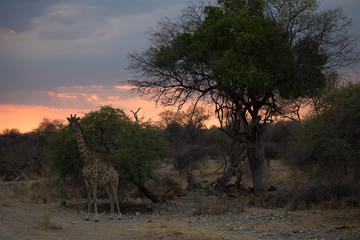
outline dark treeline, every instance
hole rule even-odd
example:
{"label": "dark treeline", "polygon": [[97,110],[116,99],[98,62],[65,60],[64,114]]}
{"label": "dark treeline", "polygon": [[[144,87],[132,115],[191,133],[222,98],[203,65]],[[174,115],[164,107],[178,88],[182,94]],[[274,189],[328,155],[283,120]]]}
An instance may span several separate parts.
{"label": "dark treeline", "polygon": [[[265,158],[267,162],[272,159],[281,159],[284,163],[301,170],[317,178],[323,178],[337,182],[345,181],[358,182],[360,169],[359,149],[360,143],[360,84],[351,84],[328,91],[319,101],[317,111],[309,112],[308,116],[300,121],[281,120],[273,122],[264,133]],[[79,158],[73,133],[61,120],[54,120],[44,119],[36,129],[28,133],[22,133],[16,129],[5,129],[0,135],[0,175],[2,180],[9,181],[22,178],[34,178],[44,176],[52,170],[59,176],[73,176],[79,174],[79,168],[81,164],[76,165],[73,157],[60,156],[66,150],[76,158]],[[207,121],[210,117],[210,113],[203,108],[191,108],[178,112],[167,110],[161,113],[159,122],[151,126],[147,123],[146,127],[140,127],[148,130],[140,136],[148,143],[147,137],[153,138],[156,131],[158,139],[165,138],[159,142],[167,147],[157,150],[163,153],[164,163],[172,165],[175,170],[182,174],[199,167],[209,159],[217,159],[220,165],[226,163],[231,147],[231,139],[221,129],[216,127],[206,128]],[[106,112],[123,112],[106,105],[98,111],[91,112],[85,117],[83,123],[86,134],[89,138],[89,143],[109,161],[115,161],[111,158],[118,158],[120,153],[133,161],[135,165],[115,163],[127,168],[136,168],[137,160],[146,162],[148,158],[138,158],[133,156],[129,147],[124,150],[124,141],[132,142],[132,139],[138,139],[133,144],[138,150],[139,128],[129,127],[128,123],[136,123],[125,115],[121,115],[125,121],[119,125],[114,124],[111,119],[107,117]],[[154,147],[144,149],[143,155],[159,154],[150,152]],[[154,168],[162,168],[163,165],[154,165]],[[108,124],[102,119],[110,119]],[[125,130],[119,130],[115,135],[116,128]],[[129,128],[133,134],[129,135]],[[112,157],[106,156],[113,153]]]}
{"label": "dark treeline", "polygon": [[22,133],[17,129],[5,129],[0,136],[0,175],[3,180],[12,180],[22,178],[27,178],[30,176],[36,177],[46,174],[48,162],[45,151],[49,137],[56,131],[64,127],[62,120],[52,120],[45,118],[36,129],[28,133]]}

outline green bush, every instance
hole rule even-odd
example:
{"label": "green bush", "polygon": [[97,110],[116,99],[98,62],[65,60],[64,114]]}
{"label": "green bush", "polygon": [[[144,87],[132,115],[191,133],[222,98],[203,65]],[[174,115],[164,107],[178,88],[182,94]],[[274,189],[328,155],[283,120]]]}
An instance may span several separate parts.
{"label": "green bush", "polygon": [[[144,122],[133,122],[122,110],[113,108],[110,106],[103,106],[97,111],[93,111],[86,114],[80,121],[84,134],[90,147],[97,151],[104,161],[112,163],[119,173],[119,177],[120,183],[132,183],[138,185],[143,185],[147,180],[156,178],[156,172],[167,159],[169,152],[165,139],[161,131]],[[75,176],[80,177],[83,163],[78,152],[75,134],[72,129],[66,126],[51,137],[47,148],[47,156],[51,163],[51,169],[59,175],[63,177],[70,176]]]}

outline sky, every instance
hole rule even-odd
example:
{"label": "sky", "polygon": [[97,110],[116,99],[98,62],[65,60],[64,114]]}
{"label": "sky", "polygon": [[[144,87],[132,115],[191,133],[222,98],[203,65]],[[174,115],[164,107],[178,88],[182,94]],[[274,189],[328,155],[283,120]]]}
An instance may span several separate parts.
{"label": "sky", "polygon": [[[146,32],[164,17],[176,18],[190,1],[188,0],[71,0],[0,0],[0,132],[4,129],[18,128],[23,132],[31,131],[39,125],[43,118],[58,119],[64,119],[71,114],[81,114],[97,109],[101,106],[110,104],[114,107],[124,109],[126,113],[131,114],[130,110],[136,111],[141,106],[139,115],[149,119],[156,119],[158,113],[163,110],[160,106],[156,106],[155,102],[133,95],[130,91],[132,87],[127,85],[127,80],[133,76],[127,68],[129,61],[126,56],[130,53],[138,52],[147,48],[149,44]],[[360,0],[321,0],[321,8],[333,8],[341,5],[345,12],[353,21],[352,33],[360,37]],[[353,69],[349,77],[357,79],[360,74],[359,69]]]}

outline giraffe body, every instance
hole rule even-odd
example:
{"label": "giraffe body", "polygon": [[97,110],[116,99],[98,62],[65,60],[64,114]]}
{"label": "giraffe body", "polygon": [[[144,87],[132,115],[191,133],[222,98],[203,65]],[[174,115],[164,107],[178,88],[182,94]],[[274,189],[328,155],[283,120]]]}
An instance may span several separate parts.
{"label": "giraffe body", "polygon": [[97,186],[103,186],[107,192],[109,196],[111,204],[111,215],[110,219],[112,219],[114,215],[114,201],[116,202],[118,214],[118,218],[121,218],[120,208],[119,208],[117,191],[118,189],[118,174],[115,168],[110,164],[102,160],[96,152],[88,145],[84,135],[80,126],[78,122],[79,118],[73,117],[71,114],[71,118],[67,118],[70,123],[70,126],[75,130],[78,147],[80,155],[84,162],[84,167],[82,171],[87,190],[88,204],[88,209],[87,220],[90,220],[91,202],[92,198],[94,202],[95,214],[95,221],[98,221],[99,216],[97,210]]}

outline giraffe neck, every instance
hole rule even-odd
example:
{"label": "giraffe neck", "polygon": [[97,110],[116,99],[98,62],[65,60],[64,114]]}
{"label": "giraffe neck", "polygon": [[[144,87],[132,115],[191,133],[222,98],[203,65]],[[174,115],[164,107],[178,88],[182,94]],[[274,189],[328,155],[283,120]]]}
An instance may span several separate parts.
{"label": "giraffe neck", "polygon": [[79,124],[80,123],[75,123],[75,127],[74,128],[75,130],[77,143],[79,152],[81,157],[85,163],[90,161],[91,159],[91,154],[92,150],[88,144],[81,128]]}

